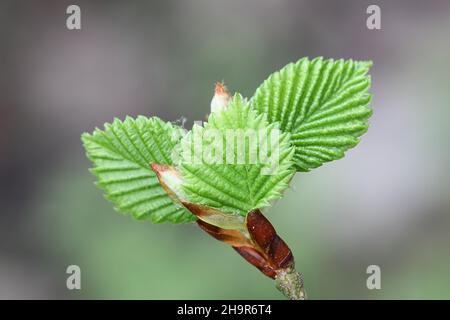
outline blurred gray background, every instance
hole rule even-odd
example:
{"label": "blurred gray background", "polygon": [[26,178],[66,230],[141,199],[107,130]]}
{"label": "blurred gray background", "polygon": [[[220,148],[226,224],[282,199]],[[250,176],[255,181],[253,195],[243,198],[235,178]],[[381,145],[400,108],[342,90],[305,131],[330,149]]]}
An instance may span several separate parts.
{"label": "blurred gray background", "polygon": [[[268,74],[304,56],[314,57],[368,59],[375,61],[371,72],[374,113],[369,130],[358,147],[348,152],[344,159],[326,165],[309,173],[298,173],[290,191],[268,212],[268,216],[294,252],[298,269],[303,272],[310,299],[450,299],[450,202],[449,147],[450,1],[306,1],[285,0],[221,1],[199,0],[175,1],[1,1],[0,8],[0,298],[124,299],[232,299],[283,298],[271,281],[241,259],[233,250],[209,237],[193,225],[155,225],[117,214],[94,185],[80,140],[80,134],[113,119],[127,115],[156,115],[171,122],[186,116],[188,128],[196,120],[202,120],[208,111],[214,83],[223,79],[230,89],[249,97]],[[81,7],[82,30],[70,31],[66,28],[66,7],[73,2]],[[82,291],[66,289],[66,267],[72,264],[80,265],[82,273]],[[368,290],[366,286],[366,267],[372,264],[381,266],[382,290]],[[368,30],[366,9],[371,3],[381,6],[381,30]]]}

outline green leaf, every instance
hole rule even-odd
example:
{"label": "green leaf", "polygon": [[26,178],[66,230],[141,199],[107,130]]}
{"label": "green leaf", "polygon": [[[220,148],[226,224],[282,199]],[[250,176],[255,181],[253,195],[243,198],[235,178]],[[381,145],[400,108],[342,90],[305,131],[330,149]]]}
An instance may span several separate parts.
{"label": "green leaf", "polygon": [[91,171],[98,177],[98,185],[105,191],[107,199],[114,203],[118,211],[131,215],[138,219],[149,219],[155,223],[165,222],[180,223],[189,222],[197,219],[192,214],[172,201],[161,186],[155,174],[150,167],[150,163],[172,164],[171,155],[173,148],[180,140],[183,134],[182,129],[169,123],[164,122],[158,118],[147,118],[140,115],[136,120],[128,117],[123,122],[116,118],[112,124],[105,124],[105,130],[96,129],[93,134],[83,133],[82,138],[88,157],[95,165]]}
{"label": "green leaf", "polygon": [[326,162],[338,159],[344,156],[345,151],[357,145],[359,138],[368,128],[368,119],[373,111],[367,107],[372,97],[368,92],[370,85],[370,77],[366,75],[372,64],[371,62],[347,60],[325,60],[318,58],[311,61],[306,57],[297,62],[289,64],[277,72],[268,77],[256,91],[251,101],[251,106],[260,114],[264,114],[270,123],[279,122],[281,130],[291,133],[292,144],[296,147],[295,154],[295,166],[298,171],[308,171],[313,168],[317,168]]}
{"label": "green leaf", "polygon": [[[263,116],[258,116],[255,111],[250,108],[248,102],[237,94],[232,99],[226,109],[214,112],[210,116],[207,123],[202,127],[195,125],[192,131],[183,138],[181,146],[181,152],[179,168],[183,179],[183,189],[189,201],[215,208],[227,213],[245,215],[252,210],[269,206],[270,202],[281,197],[294,173],[293,162],[294,149],[290,144],[289,135],[280,131],[275,124],[268,124]],[[267,144],[260,143],[271,136],[271,143]],[[212,155],[209,159],[206,155]]]}

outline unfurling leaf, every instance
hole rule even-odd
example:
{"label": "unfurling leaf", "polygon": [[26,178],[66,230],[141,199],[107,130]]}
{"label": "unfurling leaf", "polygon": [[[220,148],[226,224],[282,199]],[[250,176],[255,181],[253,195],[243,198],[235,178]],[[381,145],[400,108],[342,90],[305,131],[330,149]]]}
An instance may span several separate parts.
{"label": "unfurling leaf", "polygon": [[215,208],[228,213],[245,215],[251,210],[269,206],[271,201],[280,198],[295,172],[292,161],[294,150],[290,143],[289,134],[281,132],[275,124],[268,124],[262,115],[258,116],[256,112],[250,108],[247,101],[238,94],[231,99],[226,109],[218,110],[211,114],[207,123],[202,127],[197,125],[182,139],[180,162],[178,167],[183,178],[183,189],[187,197],[188,201]]}
{"label": "unfurling leaf", "polygon": [[136,120],[128,117],[123,122],[117,119],[111,124],[105,124],[104,130],[96,129],[93,134],[86,133],[81,136],[88,157],[94,164],[92,171],[98,178],[98,185],[106,192],[106,197],[114,203],[118,211],[131,215],[138,219],[148,219],[155,223],[165,222],[182,223],[196,220],[195,216],[181,206],[174,203],[161,186],[155,174],[150,167],[150,163],[172,164],[172,151],[183,135],[183,130],[179,127],[164,122],[157,117],[149,118],[139,116]]}
{"label": "unfurling leaf", "polygon": [[370,77],[366,75],[372,64],[371,62],[347,60],[325,60],[318,58],[311,60],[304,58],[297,62],[289,64],[269,77],[256,91],[251,101],[251,107],[260,114],[265,115],[270,123],[279,122],[281,130],[291,133],[291,140],[296,149],[294,158],[297,171],[307,171],[320,166],[326,162],[338,159],[344,156],[345,151],[355,146],[359,142],[359,138],[368,128],[368,119],[373,111],[367,107],[372,96],[367,92],[370,85]]}

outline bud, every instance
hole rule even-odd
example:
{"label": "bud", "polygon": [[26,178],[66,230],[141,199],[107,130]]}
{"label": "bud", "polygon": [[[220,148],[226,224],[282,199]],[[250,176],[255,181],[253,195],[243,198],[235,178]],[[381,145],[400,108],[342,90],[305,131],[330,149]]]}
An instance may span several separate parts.
{"label": "bud", "polygon": [[217,82],[215,85],[215,93],[212,99],[211,104],[211,113],[215,112],[216,111],[225,109],[227,106],[231,97],[229,92],[225,85],[223,83]]}

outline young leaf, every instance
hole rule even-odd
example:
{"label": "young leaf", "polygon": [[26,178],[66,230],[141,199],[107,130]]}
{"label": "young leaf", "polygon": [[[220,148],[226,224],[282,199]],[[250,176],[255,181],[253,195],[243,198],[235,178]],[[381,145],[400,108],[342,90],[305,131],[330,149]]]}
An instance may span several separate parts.
{"label": "young leaf", "polygon": [[372,96],[367,92],[370,85],[370,78],[366,74],[373,63],[364,61],[340,60],[336,61],[317,58],[311,61],[306,57],[297,62],[289,64],[266,79],[256,91],[251,101],[251,106],[260,114],[265,114],[269,122],[279,122],[281,130],[291,133],[291,141],[295,147],[295,166],[298,171],[307,171],[320,166],[326,162],[338,159],[344,156],[345,151],[355,146],[359,142],[359,138],[368,128],[368,119],[373,111],[367,107]]}
{"label": "young leaf", "polygon": [[194,215],[174,203],[160,185],[155,173],[151,170],[150,163],[172,164],[171,154],[174,147],[180,140],[183,134],[182,129],[169,123],[164,122],[158,118],[147,118],[140,115],[136,120],[128,117],[123,122],[116,118],[112,124],[105,124],[105,130],[96,129],[93,134],[83,133],[82,138],[88,157],[95,165],[91,171],[98,177],[98,184],[106,193],[106,197],[114,203],[118,211],[129,214],[138,219],[149,219],[155,223],[165,222],[182,223],[196,220]]}
{"label": "young leaf", "polygon": [[[257,115],[240,95],[235,95],[226,109],[219,110],[212,113],[204,127],[194,126],[192,131],[183,138],[182,143],[179,168],[183,179],[182,187],[189,201],[215,208],[227,213],[246,215],[250,211],[254,209],[269,206],[271,201],[279,198],[295,172],[292,160],[295,149],[290,145],[289,134],[283,133],[273,124],[268,124],[263,117]],[[266,142],[270,136],[270,143]]]}

